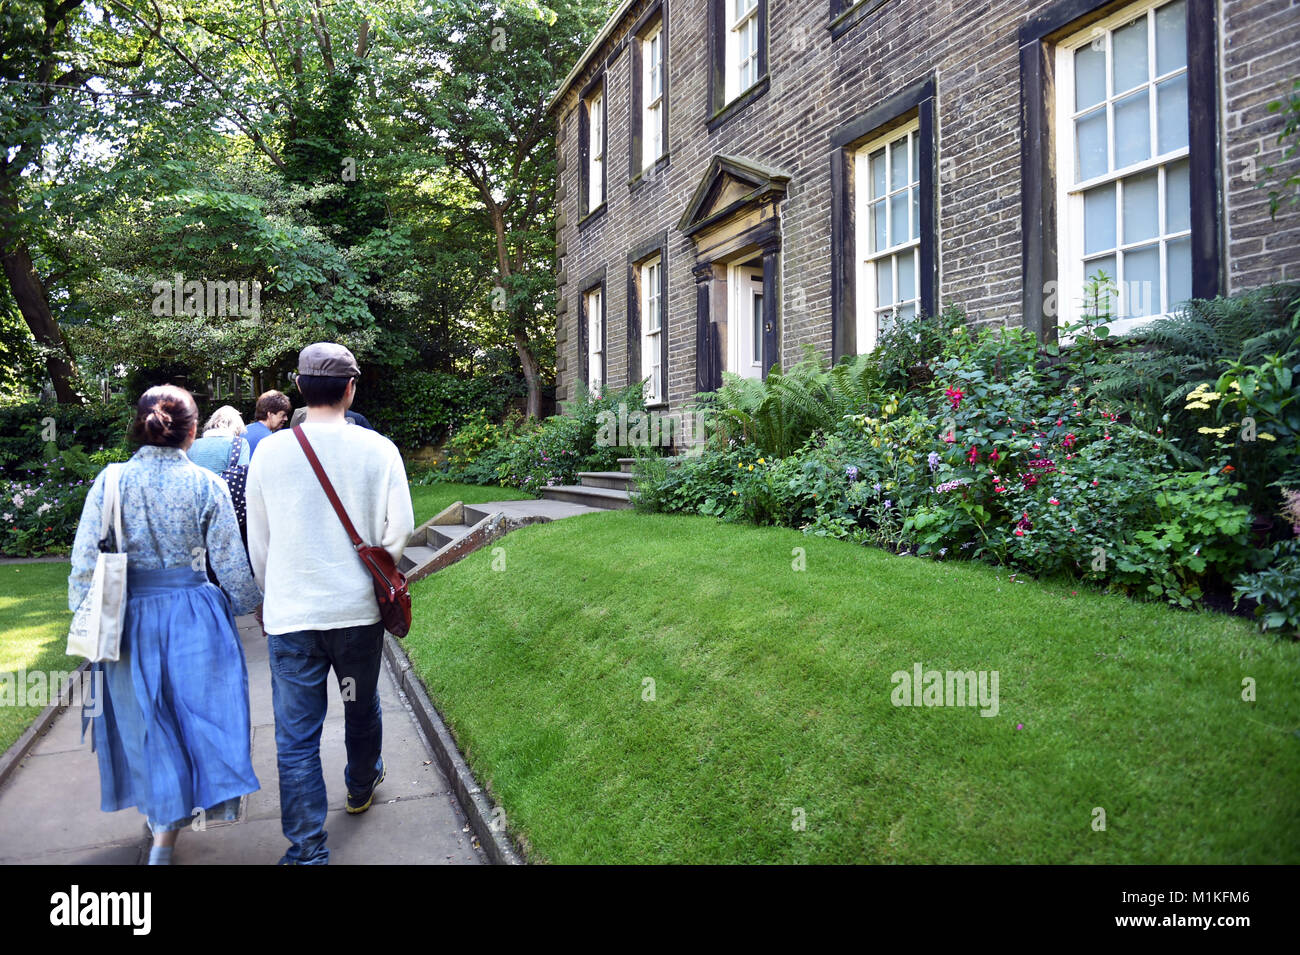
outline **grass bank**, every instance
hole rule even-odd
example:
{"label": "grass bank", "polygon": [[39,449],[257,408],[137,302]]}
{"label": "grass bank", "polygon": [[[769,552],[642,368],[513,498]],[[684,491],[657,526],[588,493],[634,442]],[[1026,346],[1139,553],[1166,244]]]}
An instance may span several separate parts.
{"label": "grass bank", "polygon": [[[505,570],[493,570],[493,555],[484,550],[414,586],[415,627],[405,646],[471,763],[537,862],[1247,863],[1300,862],[1300,647],[1257,634],[1246,621],[1209,613],[1191,614],[1062,585],[1015,581],[983,564],[931,562],[773,528],[726,525],[702,518],[617,512],[571,518],[514,532],[504,539]],[[895,675],[919,665],[925,670],[998,672],[998,707],[894,706]],[[1255,701],[1242,700],[1245,680],[1253,681]]]}

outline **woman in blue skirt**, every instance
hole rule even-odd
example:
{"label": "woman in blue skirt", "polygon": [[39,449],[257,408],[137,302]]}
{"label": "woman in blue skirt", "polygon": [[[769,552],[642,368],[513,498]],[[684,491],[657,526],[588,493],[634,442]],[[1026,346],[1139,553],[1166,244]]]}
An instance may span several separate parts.
{"label": "woman in blue skirt", "polygon": [[[120,471],[123,548],[128,554],[127,606],[119,660],[92,665],[103,676],[91,682],[102,694],[102,712],[94,719],[93,744],[101,771],[101,809],[114,811],[135,806],[146,816],[154,836],[150,864],[169,864],[178,832],[198,817],[209,821],[235,819],[241,797],[260,788],[251,765],[248,677],[234,616],[258,610],[263,599],[247,561],[228,487],[220,477],[192,462],[185,451],[194,442],[199,410],[190,392],[166,384],[147,390],[139,401],[131,437],[142,445]],[[88,494],[74,543],[68,605],[74,611],[89,591],[96,561],[105,479],[101,471]],[[209,583],[204,563],[212,565],[222,588]]]}

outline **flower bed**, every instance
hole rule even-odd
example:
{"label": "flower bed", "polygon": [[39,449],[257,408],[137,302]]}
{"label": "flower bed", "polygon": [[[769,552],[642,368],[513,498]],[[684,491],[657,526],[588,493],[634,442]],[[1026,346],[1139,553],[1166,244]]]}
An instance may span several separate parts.
{"label": "flower bed", "polygon": [[[1072,330],[1075,344],[1063,355],[1014,328],[971,333],[948,316],[949,332],[929,356],[930,384],[910,391],[890,345],[829,370],[811,359],[761,386],[727,380],[716,406],[731,427],[720,443],[673,469],[645,468],[638,480],[649,508],[780,525],[938,559],[980,559],[1040,576],[1066,575],[1126,593],[1191,608],[1211,599],[1218,606],[1258,604],[1264,626],[1294,631],[1300,623],[1300,607],[1283,606],[1277,593],[1300,593],[1300,574],[1288,548],[1300,520],[1271,522],[1300,480],[1300,411],[1290,369],[1300,374],[1300,336],[1284,351],[1251,364],[1227,357],[1216,381],[1183,384],[1152,401],[1117,399],[1100,386],[1137,353],[1134,343],[1109,343],[1100,317]],[[807,436],[773,435],[762,422],[799,422]],[[798,449],[774,458],[781,444]],[[1219,427],[1204,424],[1207,411]]]}

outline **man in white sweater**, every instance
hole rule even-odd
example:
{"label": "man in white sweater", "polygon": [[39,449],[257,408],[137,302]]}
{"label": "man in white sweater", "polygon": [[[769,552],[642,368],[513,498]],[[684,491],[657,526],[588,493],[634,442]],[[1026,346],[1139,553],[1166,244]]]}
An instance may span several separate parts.
{"label": "man in white sweater", "polygon": [[[249,557],[255,579],[265,594],[260,620],[267,635],[272,677],[283,832],[291,843],[280,864],[328,864],[324,823],[328,807],[320,757],[320,735],[328,704],[328,674],[333,667],[342,694],[345,716],[347,812],[365,812],[384,776],[381,709],[377,687],[384,630],[370,577],[292,430],[288,429],[263,438],[249,468],[246,493]],[[341,345],[317,342],[300,352],[298,386],[309,408],[301,428],[364,544],[382,546],[398,561],[415,526],[404,464],[394,443],[374,431],[348,425],[344,414],[353,401],[360,370],[352,353]]]}

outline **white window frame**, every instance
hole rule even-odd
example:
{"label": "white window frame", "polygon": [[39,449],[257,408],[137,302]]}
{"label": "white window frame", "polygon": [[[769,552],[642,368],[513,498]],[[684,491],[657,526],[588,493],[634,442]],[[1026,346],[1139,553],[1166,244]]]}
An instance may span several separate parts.
{"label": "white window frame", "polygon": [[728,345],[727,370],[743,377],[763,379],[763,334],[762,329],[763,271],[761,267],[733,264],[728,267]]}
{"label": "white window frame", "polygon": [[587,336],[588,388],[592,395],[598,397],[602,392],[605,383],[603,379],[605,342],[604,341],[603,300],[602,289],[598,286],[585,293],[586,305]]}
{"label": "white window frame", "polygon": [[663,113],[664,103],[664,34],[662,20],[641,38],[642,88],[642,170],[648,170],[665,152]]}
{"label": "white window frame", "polygon": [[665,332],[662,275],[663,262],[662,255],[657,255],[639,265],[641,312],[641,378],[646,381],[644,388],[644,399],[647,404],[664,402],[666,390],[664,379],[662,337]]}
{"label": "white window frame", "polygon": [[[762,35],[759,19],[761,4],[760,0],[719,0],[725,4],[726,41],[725,100],[729,103],[757,83],[759,75]],[[748,35],[751,30],[753,38],[752,52],[741,61],[741,35]],[[738,14],[736,5],[746,3],[753,4]]]}
{"label": "white window frame", "polygon": [[[907,201],[909,227],[904,241],[873,252],[869,252],[871,235],[870,207],[874,200],[870,195],[870,175],[869,158],[872,153],[883,148],[886,156],[886,189],[884,207],[886,211],[886,241],[892,236],[892,204],[887,197],[899,191],[891,188],[892,144],[906,137],[908,144],[908,161],[907,191],[919,193],[925,170],[919,170],[920,120],[919,116],[864,144],[853,153],[854,177],[856,280],[856,344],[859,355],[872,351],[878,342],[878,320],[883,308],[877,305],[876,262],[889,257],[891,262],[894,309],[911,304],[918,314],[921,307],[920,228],[918,203]],[[898,299],[898,258],[910,252],[913,258],[913,297],[905,300]],[[914,181],[911,173],[915,167],[918,174]]]}
{"label": "white window frame", "polygon": [[588,99],[588,169],[587,212],[594,211],[604,203],[604,162],[606,142],[606,134],[604,118],[604,91],[602,87]]}
{"label": "white window frame", "polygon": [[[1123,250],[1157,243],[1160,254],[1160,301],[1151,315],[1116,319],[1107,326],[1112,333],[1126,333],[1172,312],[1174,303],[1168,302],[1168,246],[1171,241],[1190,238],[1190,215],[1187,229],[1166,233],[1166,168],[1191,156],[1188,144],[1166,153],[1158,153],[1158,109],[1153,104],[1156,84],[1181,75],[1187,77],[1188,65],[1164,74],[1156,73],[1155,23],[1152,12],[1176,0],[1142,0],[1062,40],[1056,47],[1056,132],[1058,284],[1055,297],[1059,312],[1057,323],[1060,328],[1079,322],[1085,311],[1084,192],[1109,183],[1116,184],[1116,247],[1110,254],[1116,258],[1115,275],[1110,276],[1117,286],[1116,315],[1126,315],[1130,290],[1123,272]],[[1107,112],[1108,168],[1112,163],[1116,146],[1114,124],[1114,103],[1133,94],[1133,89],[1117,92],[1113,89],[1112,32],[1139,17],[1146,17],[1148,24],[1148,75],[1150,158],[1077,183],[1075,120],[1081,114],[1097,110],[1096,104],[1084,110],[1075,110],[1074,53],[1083,46],[1101,40],[1106,52],[1106,96],[1103,107]],[[1122,179],[1157,169],[1157,231],[1156,236],[1129,243],[1124,242]],[[1089,259],[1106,253],[1091,253]]]}

